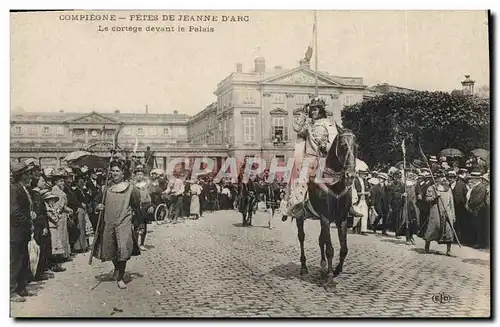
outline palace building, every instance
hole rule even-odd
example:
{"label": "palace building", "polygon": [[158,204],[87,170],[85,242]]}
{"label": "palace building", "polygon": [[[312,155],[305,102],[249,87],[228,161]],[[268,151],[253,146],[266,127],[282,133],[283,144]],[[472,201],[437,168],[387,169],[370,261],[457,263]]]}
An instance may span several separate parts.
{"label": "palace building", "polygon": [[63,158],[69,153],[78,150],[91,150],[98,153],[107,152],[114,139],[115,132],[119,131],[118,138],[118,147],[131,154],[136,147],[136,155],[142,157],[147,145],[156,152],[158,168],[164,168],[171,157],[190,157],[192,162],[195,157],[209,157],[217,163],[215,169],[219,168],[226,157],[235,157],[241,163],[245,157],[262,157],[269,164],[273,158],[284,162],[293,155],[296,136],[292,128],[292,121],[315,94],[316,82],[318,86],[318,96],[325,101],[329,118],[341,125],[341,112],[344,107],[387,92],[411,92],[412,90],[386,84],[367,87],[361,77],[342,77],[323,72],[314,73],[308,61],[302,59],[297,67],[285,70],[280,66],[268,69],[264,58],[257,57],[250,71],[244,72],[241,64],[236,64],[236,70],[218,84],[214,92],[217,100],[192,117],[175,111],[171,114],[139,114],[121,113],[117,110],[113,113],[101,113],[97,112],[81,113],[66,112],[38,113],[11,112],[11,160],[17,161],[29,158],[37,158],[43,168],[60,166]]}

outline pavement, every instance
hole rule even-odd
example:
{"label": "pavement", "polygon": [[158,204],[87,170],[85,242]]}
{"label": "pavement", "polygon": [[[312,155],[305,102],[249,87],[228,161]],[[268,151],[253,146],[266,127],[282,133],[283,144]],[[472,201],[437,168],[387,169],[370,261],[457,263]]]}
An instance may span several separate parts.
{"label": "pavement", "polygon": [[[339,317],[358,318],[435,317],[490,317],[490,253],[465,247],[452,246],[452,257],[445,256],[446,246],[431,243],[431,254],[425,254],[423,241],[417,238],[415,246],[404,245],[404,239],[370,234],[366,236],[348,234],[349,252],[342,273],[336,278],[337,284],[333,293],[323,289],[319,269],[320,256],[318,242],[320,227],[318,221],[305,221],[305,245],[309,275],[299,276],[300,252],[295,223],[275,221],[273,230],[267,229],[267,213],[258,212],[254,218],[254,227],[241,227],[241,214],[232,210],[207,213],[198,220],[189,220],[176,224],[150,225],[146,242],[148,250],[130,260],[127,267],[128,290],[120,290],[108,275],[114,266],[95,260],[92,266],[88,266],[88,254],[77,255],[73,261],[65,264],[66,272],[56,273],[55,278],[30,285],[30,290],[38,292],[23,303],[11,303],[11,317]],[[332,226],[332,239],[335,252],[334,265],[338,262],[339,244],[336,230]]]}

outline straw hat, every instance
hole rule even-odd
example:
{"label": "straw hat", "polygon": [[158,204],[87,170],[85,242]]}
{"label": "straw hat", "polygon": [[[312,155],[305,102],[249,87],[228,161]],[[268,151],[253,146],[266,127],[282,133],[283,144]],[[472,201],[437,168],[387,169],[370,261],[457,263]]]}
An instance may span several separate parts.
{"label": "straw hat", "polygon": [[47,190],[47,192],[45,192],[42,196],[42,200],[46,201],[50,199],[56,199],[57,202],[59,199],[60,198],[53,193]]}

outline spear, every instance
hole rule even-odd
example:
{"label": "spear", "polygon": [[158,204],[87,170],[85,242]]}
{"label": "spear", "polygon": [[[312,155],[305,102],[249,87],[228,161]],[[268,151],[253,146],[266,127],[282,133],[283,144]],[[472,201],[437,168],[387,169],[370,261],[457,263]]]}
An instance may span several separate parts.
{"label": "spear", "polygon": [[[436,186],[436,182],[433,174],[426,156],[425,155],[421,147],[420,142],[419,143],[419,150],[421,155],[424,160],[425,163],[430,172],[431,177],[433,182],[433,186],[436,193],[436,195],[438,195],[438,191]],[[447,213],[445,209],[444,214],[445,218],[451,229],[459,246],[462,247],[455,230],[452,223],[451,222]],[[437,206],[439,216],[441,217],[441,212],[439,204],[439,202]],[[439,196],[437,198],[443,207],[444,209],[444,204]]]}

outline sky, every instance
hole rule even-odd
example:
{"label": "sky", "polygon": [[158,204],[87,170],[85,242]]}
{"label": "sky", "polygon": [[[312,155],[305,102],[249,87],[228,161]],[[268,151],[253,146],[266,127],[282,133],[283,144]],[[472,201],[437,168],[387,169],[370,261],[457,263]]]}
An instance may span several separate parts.
{"label": "sky", "polygon": [[[279,65],[286,69],[296,68],[312,39],[314,11],[181,12],[142,11],[122,12],[87,12],[83,14],[115,14],[126,17],[133,14],[209,14],[218,16],[227,15],[249,15],[249,22],[198,22],[140,21],[119,20],[112,22],[76,21],[63,21],[59,19],[61,12],[11,13],[11,109],[33,112],[88,112],[92,110],[100,112],[144,112],[147,104],[150,113],[171,113],[175,110],[188,115],[194,115],[216,100],[214,93],[218,83],[236,69],[236,63],[243,63],[243,71],[252,71],[254,57],[261,56],[266,59],[266,70]],[[489,58],[487,17],[485,11],[318,11],[318,70],[341,76],[363,77],[365,85],[385,83],[422,90],[449,90],[460,89],[464,74],[470,74],[477,87],[489,84]],[[215,32],[183,33],[159,32],[98,32],[98,25],[110,28],[114,26],[139,26],[144,29],[148,26],[187,26],[213,27]],[[314,55],[311,67],[315,66]]]}

